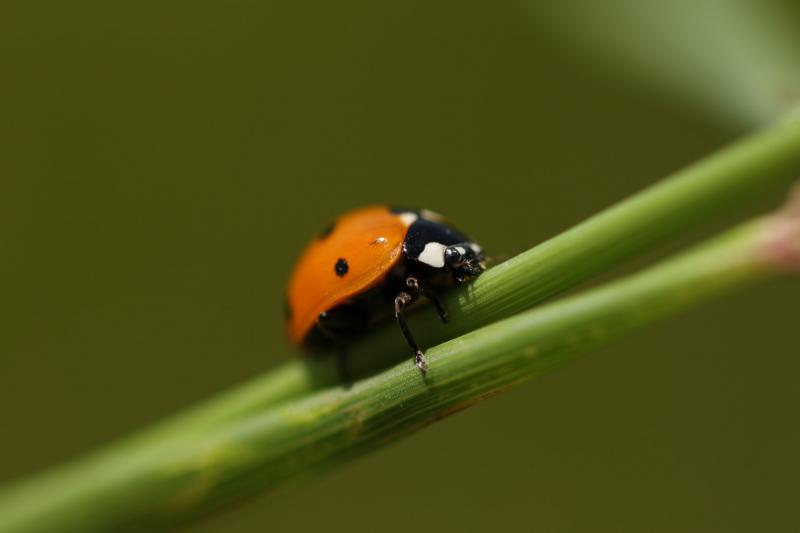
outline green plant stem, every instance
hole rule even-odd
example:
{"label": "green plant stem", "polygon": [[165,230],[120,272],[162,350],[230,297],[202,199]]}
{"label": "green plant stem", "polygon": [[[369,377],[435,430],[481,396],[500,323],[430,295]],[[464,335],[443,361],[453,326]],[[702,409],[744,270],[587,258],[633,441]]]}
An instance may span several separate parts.
{"label": "green plant stem", "polygon": [[[698,227],[721,215],[731,213],[757,197],[784,190],[800,175],[800,121],[787,121],[761,133],[746,138],[684,169],[557,236],[489,270],[469,286],[448,295],[444,302],[452,319],[443,327],[432,309],[424,309],[410,317],[409,324],[423,347],[431,346],[495,321],[513,315],[618,265],[627,259],[650,249],[672,235]],[[141,436],[157,438],[165,431],[186,431],[244,415],[337,382],[338,374],[332,357],[307,359],[297,358],[230,391],[209,400]],[[348,363],[354,375],[363,375],[409,356],[408,352],[394,324],[388,324],[353,347],[348,354]]]}
{"label": "green plant stem", "polygon": [[132,449],[109,450],[10,488],[0,496],[0,531],[71,531],[118,530],[134,523],[138,529],[164,526],[255,492],[328,468],[389,442],[617,338],[630,331],[724,293],[775,275],[779,271],[761,252],[771,227],[770,218],[741,226],[689,252],[621,280],[518,315],[471,332],[428,350],[431,371],[425,379],[409,360],[349,388],[335,387],[241,418],[213,423],[181,436]]}

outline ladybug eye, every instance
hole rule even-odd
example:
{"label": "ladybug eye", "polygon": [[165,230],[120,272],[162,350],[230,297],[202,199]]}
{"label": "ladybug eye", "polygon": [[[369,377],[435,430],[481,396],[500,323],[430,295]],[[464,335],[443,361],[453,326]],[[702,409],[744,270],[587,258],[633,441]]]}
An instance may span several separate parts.
{"label": "ladybug eye", "polygon": [[448,247],[445,251],[445,259],[446,263],[452,266],[455,266],[461,263],[464,257],[463,248],[459,247]]}
{"label": "ladybug eye", "polygon": [[347,274],[348,270],[349,270],[349,266],[345,258],[339,258],[334,266],[334,270],[337,276],[342,277]]}

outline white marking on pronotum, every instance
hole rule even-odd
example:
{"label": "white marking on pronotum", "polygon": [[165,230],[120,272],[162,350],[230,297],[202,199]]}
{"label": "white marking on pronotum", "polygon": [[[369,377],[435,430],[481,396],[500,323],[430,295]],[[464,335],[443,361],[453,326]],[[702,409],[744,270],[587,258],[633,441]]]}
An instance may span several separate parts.
{"label": "white marking on pronotum", "polygon": [[464,247],[460,246],[456,246],[455,248],[462,256],[465,255],[466,255],[466,250]]}
{"label": "white marking on pronotum", "polygon": [[445,258],[444,258],[446,246],[436,242],[430,242],[425,245],[424,249],[420,254],[418,258],[419,261],[435,268],[442,268],[445,264]]}
{"label": "white marking on pronotum", "polygon": [[481,253],[483,249],[482,248],[481,246],[475,243],[470,243],[470,246],[475,253],[477,254]]}
{"label": "white marking on pronotum", "polygon": [[431,210],[426,209],[422,209],[420,213],[424,219],[436,222],[440,222],[444,219],[440,214]]}
{"label": "white marking on pronotum", "polygon": [[404,224],[408,226],[412,225],[418,218],[417,214],[412,212],[404,212],[399,215]]}

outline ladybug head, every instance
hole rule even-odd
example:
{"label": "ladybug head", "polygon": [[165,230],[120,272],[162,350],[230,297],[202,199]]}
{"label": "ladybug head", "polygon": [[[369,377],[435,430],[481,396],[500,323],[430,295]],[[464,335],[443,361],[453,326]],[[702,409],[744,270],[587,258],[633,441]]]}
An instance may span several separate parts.
{"label": "ladybug head", "polygon": [[479,275],[485,270],[485,256],[480,246],[474,243],[468,242],[447,246],[444,252],[445,264],[452,274],[456,282],[462,283]]}

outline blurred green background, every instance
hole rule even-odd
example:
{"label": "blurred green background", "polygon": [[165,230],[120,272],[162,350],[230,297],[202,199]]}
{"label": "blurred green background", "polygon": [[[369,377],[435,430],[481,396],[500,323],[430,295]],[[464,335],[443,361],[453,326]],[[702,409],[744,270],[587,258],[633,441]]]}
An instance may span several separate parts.
{"label": "blurred green background", "polygon": [[[424,206],[445,213],[495,254],[516,254],[734,139],[734,133],[672,100],[616,77],[564,47],[541,17],[513,2],[343,2],[4,2],[0,10],[0,415],[1,425],[0,483],[68,459],[279,364],[293,356],[283,335],[280,304],[284,282],[307,238],[333,216],[356,205],[379,202]],[[797,309],[800,282],[784,280],[704,307],[657,326],[308,484],[277,495],[260,497],[191,527],[194,531],[324,530],[331,531],[485,531],[795,531],[800,527],[795,508],[799,469]]]}

